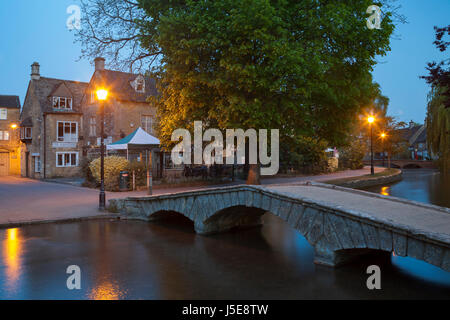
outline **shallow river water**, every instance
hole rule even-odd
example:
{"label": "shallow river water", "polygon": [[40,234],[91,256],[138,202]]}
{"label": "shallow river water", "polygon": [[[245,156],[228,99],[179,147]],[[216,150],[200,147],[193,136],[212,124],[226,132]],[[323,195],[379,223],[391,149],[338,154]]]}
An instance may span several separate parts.
{"label": "shallow river water", "polygon": [[[313,249],[303,237],[279,218],[266,213],[263,227],[242,230],[206,237],[195,234],[192,223],[183,217],[173,216],[164,221],[153,223],[135,221],[103,220],[29,226],[0,230],[0,299],[304,299],[326,298],[331,299],[441,298],[450,299],[450,274],[423,262],[412,259],[393,256],[373,256],[337,269],[318,266],[313,263]],[[368,290],[366,268],[374,263],[381,267],[381,290]],[[81,270],[81,290],[68,290],[66,284],[67,277],[66,270],[69,265],[78,265]],[[395,185],[389,188],[394,193]]]}

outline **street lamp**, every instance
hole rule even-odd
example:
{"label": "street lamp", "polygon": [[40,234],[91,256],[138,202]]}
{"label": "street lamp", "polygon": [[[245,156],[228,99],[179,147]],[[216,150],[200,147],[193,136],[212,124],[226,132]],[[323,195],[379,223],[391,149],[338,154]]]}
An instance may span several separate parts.
{"label": "street lamp", "polygon": [[367,120],[369,124],[370,128],[370,143],[371,161],[371,175],[374,175],[374,171],[373,156],[373,124],[375,120],[375,117],[373,116],[369,116]]}
{"label": "street lamp", "polygon": [[382,132],[380,135],[380,137],[382,141],[382,154],[383,152],[382,161],[382,165],[384,168],[385,164],[385,155],[384,144],[384,140],[386,137],[386,133]]}
{"label": "street lamp", "polygon": [[106,100],[108,95],[108,91],[104,89],[98,89],[96,93],[99,101],[99,105],[101,118],[101,137],[100,141],[101,165],[100,172],[101,178],[101,182],[99,198],[99,210],[104,211],[105,209],[105,200],[104,177],[104,157],[105,153],[104,144],[104,104]]}

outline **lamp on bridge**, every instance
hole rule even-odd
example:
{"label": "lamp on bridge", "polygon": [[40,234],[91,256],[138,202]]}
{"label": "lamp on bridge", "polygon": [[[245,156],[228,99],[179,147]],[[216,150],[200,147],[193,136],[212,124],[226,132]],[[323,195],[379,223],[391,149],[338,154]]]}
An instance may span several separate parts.
{"label": "lamp on bridge", "polygon": [[104,158],[105,154],[104,137],[104,105],[108,95],[108,91],[104,89],[98,89],[96,92],[97,98],[98,98],[101,117],[101,131],[100,148],[101,160],[100,169],[101,181],[99,199],[99,210],[104,211],[105,209],[105,199],[104,176]]}
{"label": "lamp on bridge", "polygon": [[374,175],[374,171],[373,156],[373,124],[375,121],[375,117],[373,116],[369,116],[367,119],[368,122],[370,127],[370,144],[371,162],[371,175]]}

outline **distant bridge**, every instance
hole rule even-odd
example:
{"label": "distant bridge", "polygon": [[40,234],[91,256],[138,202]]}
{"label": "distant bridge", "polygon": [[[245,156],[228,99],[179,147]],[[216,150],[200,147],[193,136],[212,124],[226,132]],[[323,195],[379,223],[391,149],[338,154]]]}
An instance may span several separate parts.
{"label": "distant bridge", "polygon": [[336,266],[344,263],[356,256],[376,250],[395,253],[400,256],[409,256],[432,264],[450,272],[450,209],[366,192],[317,183],[303,183],[305,184],[273,185],[267,187],[243,185],[153,196],[110,200],[110,209],[120,212],[127,218],[147,220],[161,219],[169,212],[178,212],[193,221],[196,232],[202,234],[222,232],[234,227],[257,225],[264,213],[269,212],[279,217],[301,233],[314,248],[315,252],[314,262],[330,266]]}
{"label": "distant bridge", "polygon": [[[436,164],[432,161],[424,160],[392,160],[391,158],[391,167],[394,168],[406,169],[421,168],[437,168]],[[374,165],[379,166],[383,164],[383,160],[376,159],[378,160],[374,160]],[[363,161],[364,165],[370,165],[370,160],[365,160]],[[386,158],[383,165],[387,166],[388,162]]]}

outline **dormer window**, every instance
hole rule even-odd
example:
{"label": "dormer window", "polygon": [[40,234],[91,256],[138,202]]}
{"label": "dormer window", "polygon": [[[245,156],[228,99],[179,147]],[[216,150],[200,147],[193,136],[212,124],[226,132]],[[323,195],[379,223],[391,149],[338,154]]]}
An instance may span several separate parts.
{"label": "dormer window", "polygon": [[53,97],[53,108],[56,109],[64,109],[71,110],[72,108],[72,98],[60,97]]}
{"label": "dormer window", "polygon": [[145,93],[145,80],[143,76],[141,75],[137,77],[134,82],[134,87],[136,92]]}

